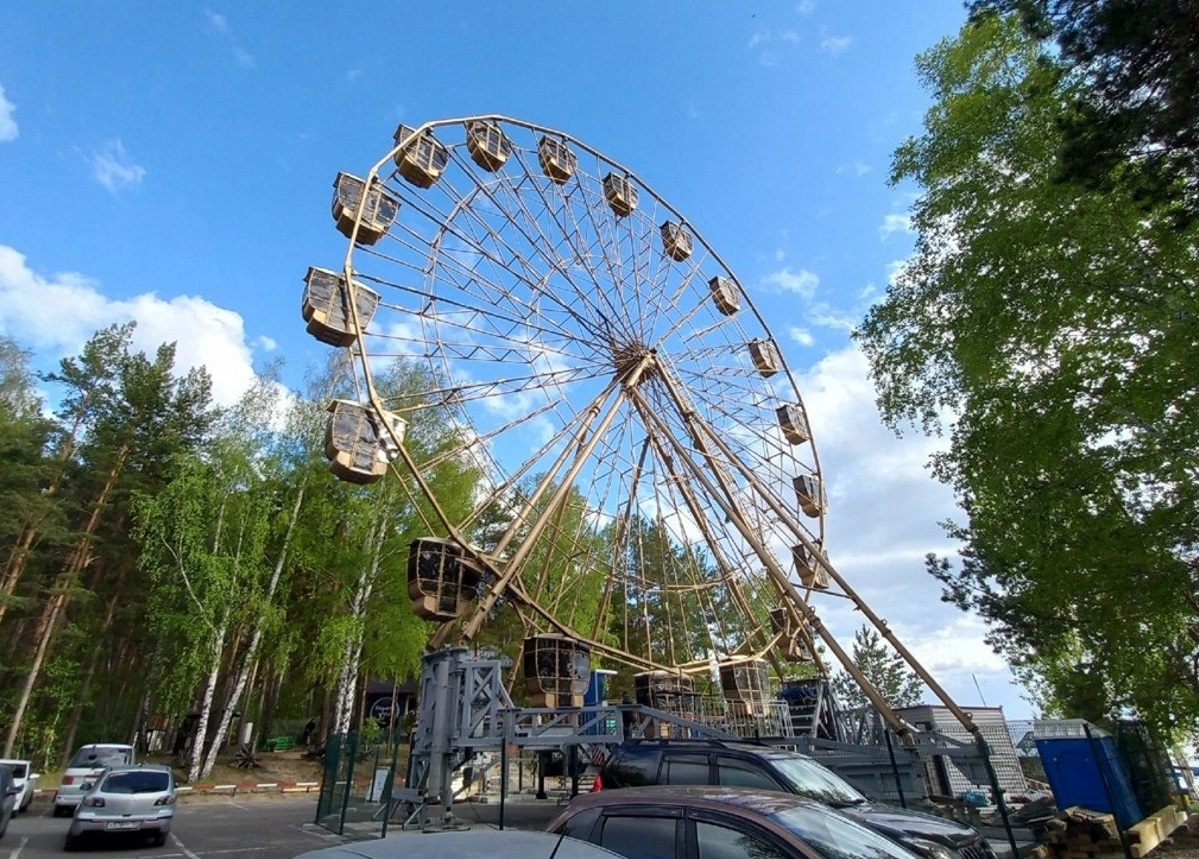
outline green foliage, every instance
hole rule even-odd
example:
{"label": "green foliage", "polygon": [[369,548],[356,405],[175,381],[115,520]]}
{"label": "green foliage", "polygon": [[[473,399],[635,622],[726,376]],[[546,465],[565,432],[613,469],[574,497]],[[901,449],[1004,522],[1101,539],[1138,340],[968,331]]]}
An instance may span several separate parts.
{"label": "green foliage", "polygon": [[1163,207],[1172,211],[1182,227],[1199,215],[1199,103],[1194,96],[1199,86],[1199,55],[1195,43],[1195,22],[1199,20],[1199,3],[1192,0],[978,0],[970,5],[977,16],[999,11],[1016,11],[1029,34],[1056,40],[1060,70],[1079,83],[1071,95],[1070,110],[1062,115],[1058,174],[1061,179],[1106,191],[1133,182],[1136,198],[1148,209]]}
{"label": "green foliage", "polygon": [[[880,634],[874,627],[864,624],[855,633],[850,656],[854,665],[892,707],[905,707],[919,703],[924,687],[922,681],[900,656],[885,643]],[[869,700],[857,682],[847,672],[838,671],[831,680],[838,702],[842,707],[857,708],[870,706]]]}
{"label": "green foliage", "polygon": [[1199,365],[1191,358],[1199,332],[1197,225],[1181,229],[1169,212],[1144,209],[1135,180],[1114,173],[1112,186],[1100,192],[1056,180],[1064,119],[1072,109],[1077,83],[1059,72],[1052,52],[1009,19],[985,15],[918,59],[919,76],[935,96],[923,136],[905,142],[896,153],[892,180],[916,183],[923,192],[912,213],[918,237],[914,255],[855,335],[870,361],[884,418],[895,427],[914,420],[931,432],[950,425],[950,448],[933,462],[936,474],[955,488],[969,523],[948,528],[965,546],[960,569],[933,558],[929,570],[945,584],[945,598],[988,619],[991,643],[1031,679],[1045,704],[1075,716],[1133,710],[1161,729],[1191,728],[1199,717],[1199,690],[1187,628],[1199,618],[1195,573],[1197,539],[1195,450],[1199,449]]}

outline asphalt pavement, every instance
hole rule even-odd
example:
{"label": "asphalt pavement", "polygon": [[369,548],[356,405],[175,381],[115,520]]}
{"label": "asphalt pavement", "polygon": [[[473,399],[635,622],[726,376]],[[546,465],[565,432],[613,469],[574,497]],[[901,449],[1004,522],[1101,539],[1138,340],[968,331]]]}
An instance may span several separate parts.
{"label": "asphalt pavement", "polygon": [[[182,802],[178,806],[171,834],[163,847],[150,847],[144,838],[131,834],[97,837],[83,843],[78,854],[91,859],[264,859],[291,859],[301,853],[342,843],[346,840],[313,824],[316,808],[316,795],[293,796],[213,797]],[[52,817],[50,803],[36,802],[27,812],[12,819],[6,833],[0,840],[0,859],[64,859],[64,841],[70,819]]]}

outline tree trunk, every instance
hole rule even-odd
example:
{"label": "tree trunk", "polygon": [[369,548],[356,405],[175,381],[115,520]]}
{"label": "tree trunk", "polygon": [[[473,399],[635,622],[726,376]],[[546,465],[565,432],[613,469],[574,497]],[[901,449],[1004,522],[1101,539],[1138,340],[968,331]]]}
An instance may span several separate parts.
{"label": "tree trunk", "polygon": [[1,756],[10,758],[25,713],[57,627],[70,601],[70,591],[92,560],[90,556],[94,536],[109,496],[121,472],[129,451],[129,443],[125,442],[121,448],[91,512],[84,531],[71,555],[66,568],[57,576],[52,594],[39,622],[35,654],[12,717]]}
{"label": "tree trunk", "polygon": [[360,573],[350,605],[351,616],[355,621],[355,632],[346,640],[342,656],[342,664],[339,674],[335,711],[334,733],[346,733],[350,727],[358,678],[359,666],[365,635],[364,618],[381,562],[382,551],[387,531],[387,522],[385,516],[380,516],[371,535],[371,564]]}
{"label": "tree trunk", "polygon": [[[222,746],[230,724],[236,702],[240,699],[245,688],[250,670],[256,659],[263,635],[263,625],[260,621],[254,625],[250,642],[242,656],[235,683],[226,705],[210,752],[204,763],[202,776],[207,778],[215,764],[218,751]],[[283,543],[269,582],[266,594],[266,603],[272,603],[285,567],[286,557],[295,526],[299,516],[304,496],[304,486],[301,484],[285,534]]]}
{"label": "tree trunk", "polygon": [[[226,633],[226,628],[222,625],[213,635],[211,652],[212,662],[200,709],[193,746],[188,776],[189,783],[195,783],[200,776],[204,760],[204,750],[207,731],[220,670],[221,657],[223,653]],[[214,743],[213,748],[220,748]]]}
{"label": "tree trunk", "polygon": [[[40,513],[30,516],[23,525],[18,541],[10,553],[0,580],[0,597],[13,595],[25,570],[31,549],[39,533],[40,526],[49,514],[48,510],[43,509]],[[42,500],[46,501],[55,496],[66,471],[66,465],[75,448],[75,442],[78,436],[83,419],[82,414],[90,398],[86,396],[81,408],[59,454],[59,468],[42,494]],[[0,599],[0,625],[7,611],[7,602]]]}

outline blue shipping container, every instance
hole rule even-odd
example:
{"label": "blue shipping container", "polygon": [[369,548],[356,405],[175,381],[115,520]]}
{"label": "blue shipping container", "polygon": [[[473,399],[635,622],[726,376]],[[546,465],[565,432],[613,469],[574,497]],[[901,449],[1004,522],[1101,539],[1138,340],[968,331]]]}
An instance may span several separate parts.
{"label": "blue shipping container", "polygon": [[1040,739],[1036,740],[1036,746],[1059,809],[1063,810],[1072,806],[1079,806],[1096,811],[1114,814],[1121,829],[1126,829],[1141,821],[1143,817],[1132,789],[1126,766],[1115,745],[1114,737]]}

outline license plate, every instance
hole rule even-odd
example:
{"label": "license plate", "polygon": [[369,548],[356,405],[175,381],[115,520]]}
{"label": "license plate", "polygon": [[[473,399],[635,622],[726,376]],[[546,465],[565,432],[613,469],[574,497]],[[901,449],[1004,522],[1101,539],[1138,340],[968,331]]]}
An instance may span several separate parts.
{"label": "license plate", "polygon": [[140,828],[140,821],[113,821],[105,823],[105,830],[135,830]]}

